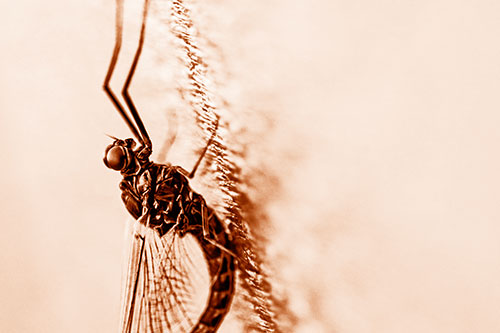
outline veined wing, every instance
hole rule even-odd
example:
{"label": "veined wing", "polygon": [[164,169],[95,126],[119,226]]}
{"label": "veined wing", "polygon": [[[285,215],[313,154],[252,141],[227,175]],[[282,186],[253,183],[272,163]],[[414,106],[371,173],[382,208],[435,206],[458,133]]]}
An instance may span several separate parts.
{"label": "veined wing", "polygon": [[144,332],[190,332],[197,322],[206,305],[210,288],[209,277],[206,261],[198,241],[188,233],[181,238],[176,228],[172,228],[169,232],[160,238],[159,234],[154,230],[136,221],[131,221],[129,225],[128,235],[129,239],[128,263],[123,287],[122,302],[121,331],[129,333]]}

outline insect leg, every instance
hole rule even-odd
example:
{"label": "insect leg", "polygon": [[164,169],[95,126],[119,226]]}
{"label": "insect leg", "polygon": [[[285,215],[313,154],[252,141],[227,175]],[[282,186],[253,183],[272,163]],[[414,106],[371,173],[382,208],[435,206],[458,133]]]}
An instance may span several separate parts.
{"label": "insect leg", "polygon": [[[201,208],[202,228],[203,238],[208,242],[214,246],[227,253],[236,259],[236,255],[229,249],[224,246],[221,242],[216,239],[219,234],[221,237],[225,238],[225,231],[223,227],[213,211],[207,207],[205,203],[201,203]],[[212,237],[210,230],[210,223],[214,224],[212,227],[217,236]]]}
{"label": "insect leg", "polygon": [[213,130],[212,129],[212,134],[205,147],[199,157],[195,165],[192,170],[189,174],[188,176],[189,178],[193,178],[200,163],[206,153],[206,152],[208,148],[212,142],[216,134],[218,128],[219,120],[219,116],[216,115],[216,118]]}
{"label": "insect leg", "polygon": [[167,138],[164,142],[157,156],[159,156],[157,158],[160,162],[166,160],[166,155],[167,157],[168,152],[175,141],[176,140],[178,124],[177,114],[175,112],[171,112],[169,116],[169,120],[167,132]]}
{"label": "insect leg", "polygon": [[123,0],[116,0],[116,28],[115,44],[112,56],[108,68],[103,85],[103,89],[114,105],[138,141],[142,144],[144,144],[143,140],[137,129],[126,112],[122,104],[121,104],[112,90],[109,84],[115,68],[118,57],[121,47],[122,42],[123,24]]}
{"label": "insect leg", "polygon": [[134,283],[133,282],[132,298],[130,302],[130,306],[129,311],[127,317],[127,323],[125,328],[125,332],[129,333],[131,332],[133,320],[135,303],[136,303],[136,299],[140,272],[141,272],[142,262],[143,252],[144,254],[145,236],[143,235],[134,235],[141,242],[139,254],[138,258],[139,258],[136,269]]}
{"label": "insect leg", "polygon": [[140,57],[144,43],[145,35],[146,20],[148,14],[149,0],[145,0],[144,4],[142,21],[139,42],[133,61],[122,90],[122,94],[131,112],[144,139],[144,144],[151,149],[152,148],[152,144],[148,134],[132,99],[128,91]]}

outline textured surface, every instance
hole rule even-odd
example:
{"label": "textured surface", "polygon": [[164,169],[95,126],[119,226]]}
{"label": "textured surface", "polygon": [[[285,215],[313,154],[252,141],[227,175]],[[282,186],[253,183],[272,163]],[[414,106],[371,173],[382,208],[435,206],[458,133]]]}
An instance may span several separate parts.
{"label": "textured surface", "polygon": [[[219,92],[241,115],[242,142],[248,141],[245,164],[268,177],[252,183],[254,196],[269,216],[270,228],[264,231],[276,276],[297,318],[296,332],[499,332],[500,220],[499,100],[500,56],[498,3],[493,1],[288,1],[205,1],[198,6],[199,27],[218,47],[220,68],[212,67],[225,84]],[[0,332],[112,332],[118,329],[123,227],[128,215],[119,198],[118,177],[102,166],[102,152],[110,141],[103,133],[124,137],[128,132],[100,89],[113,44],[113,1],[19,1],[2,3],[0,80],[1,195],[2,229],[0,236],[0,292]],[[182,105],[177,92],[168,89],[182,75],[158,69],[154,62],[143,62],[132,90],[143,110],[152,117],[144,120],[157,134],[174,120],[163,116],[169,105]],[[189,169],[193,163],[192,130],[178,111],[178,138],[166,158]],[[235,317],[224,328],[240,327]],[[169,48],[161,56],[177,59]]]}

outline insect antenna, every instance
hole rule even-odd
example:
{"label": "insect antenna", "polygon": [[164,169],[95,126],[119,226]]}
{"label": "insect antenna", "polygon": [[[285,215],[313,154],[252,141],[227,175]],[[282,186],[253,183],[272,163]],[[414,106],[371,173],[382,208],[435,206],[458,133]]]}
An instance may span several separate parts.
{"label": "insect antenna", "polygon": [[122,94],[136,122],[144,140],[144,144],[150,148],[152,148],[152,144],[148,134],[128,90],[134,75],[142,50],[144,44],[146,21],[148,13],[149,0],[145,0],[144,4],[142,21],[139,42],[133,61],[125,82],[122,90]]}
{"label": "insect antenna", "polygon": [[103,85],[103,89],[106,93],[131,131],[134,136],[139,142],[142,145],[144,145],[144,141],[142,137],[137,128],[128,115],[125,110],[122,104],[121,104],[112,90],[109,84],[114,71],[122,43],[123,21],[123,0],[117,0],[116,5],[116,29],[115,44],[113,52]]}
{"label": "insect antenna", "polygon": [[108,134],[105,134],[105,135],[114,140],[120,140],[116,137]]}

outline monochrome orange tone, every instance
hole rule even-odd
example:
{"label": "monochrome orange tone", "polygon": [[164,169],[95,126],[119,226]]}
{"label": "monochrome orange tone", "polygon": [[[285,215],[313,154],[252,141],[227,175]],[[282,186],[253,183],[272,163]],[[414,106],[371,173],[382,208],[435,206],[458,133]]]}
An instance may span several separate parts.
{"label": "monochrome orange tone", "polygon": [[[499,98],[500,75],[499,4],[493,1],[312,1],[186,0],[198,54],[203,59],[209,103],[220,117],[218,131],[189,185],[223,221],[231,196],[222,195],[221,184],[238,181],[238,211],[248,227],[259,265],[269,283],[261,283],[265,301],[249,296],[257,304],[268,304],[273,322],[286,332],[500,332],[498,309],[500,302],[500,223]],[[101,89],[115,41],[115,0],[49,1],[17,0],[3,3],[0,66],[0,169],[2,228],[0,235],[1,332],[117,332],[120,328],[121,294],[128,266],[127,256],[138,248],[130,237],[146,230],[132,219],[121,198],[120,183],[123,177],[102,165],[103,151],[115,138],[130,138],[134,136]],[[210,138],[210,125],[195,112],[204,108],[193,95],[187,68],[190,61],[184,41],[173,33],[172,1],[151,0],[143,50],[129,91],[153,144],[152,162],[181,166],[190,172]],[[172,253],[194,280],[193,317],[203,313],[210,291],[209,266],[197,239],[189,235],[168,241],[181,246]],[[144,0],[125,0],[122,50],[109,86],[120,96],[139,40]],[[249,304],[237,264],[234,299],[217,332],[243,332],[261,316]],[[228,160],[217,159],[224,147]],[[192,258],[193,266],[180,258]]]}

